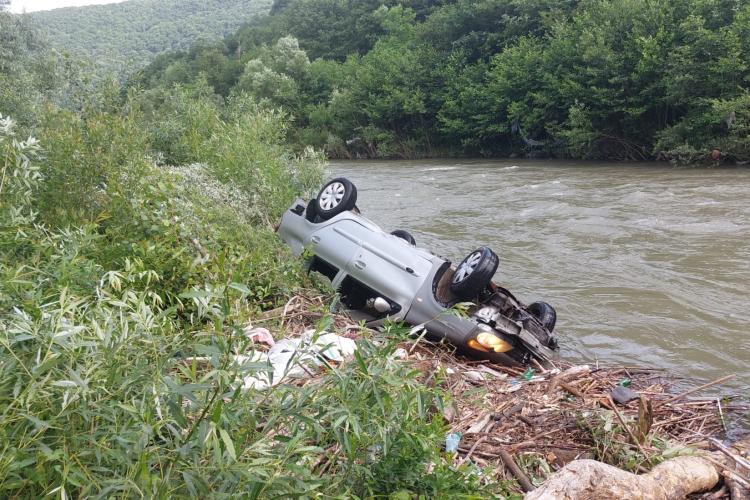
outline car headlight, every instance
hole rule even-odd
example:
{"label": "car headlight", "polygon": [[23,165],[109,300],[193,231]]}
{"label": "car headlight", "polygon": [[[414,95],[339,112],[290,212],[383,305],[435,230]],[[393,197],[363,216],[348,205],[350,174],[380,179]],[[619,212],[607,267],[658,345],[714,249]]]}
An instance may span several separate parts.
{"label": "car headlight", "polygon": [[[481,332],[476,338],[476,342],[487,350],[499,353],[507,352],[513,349],[513,345],[497,336],[488,332]],[[469,344],[471,345],[471,340]]]}

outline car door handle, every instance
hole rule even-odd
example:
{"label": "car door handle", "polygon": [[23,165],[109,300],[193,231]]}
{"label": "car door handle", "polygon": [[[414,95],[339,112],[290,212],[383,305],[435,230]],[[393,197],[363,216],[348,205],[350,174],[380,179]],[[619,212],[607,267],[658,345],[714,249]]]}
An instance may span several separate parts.
{"label": "car door handle", "polygon": [[320,241],[320,236],[319,236],[316,235],[311,237],[311,242],[314,244],[318,244]]}
{"label": "car door handle", "polygon": [[356,268],[361,270],[365,268],[366,266],[366,265],[363,261],[359,260],[355,260],[353,264]]}

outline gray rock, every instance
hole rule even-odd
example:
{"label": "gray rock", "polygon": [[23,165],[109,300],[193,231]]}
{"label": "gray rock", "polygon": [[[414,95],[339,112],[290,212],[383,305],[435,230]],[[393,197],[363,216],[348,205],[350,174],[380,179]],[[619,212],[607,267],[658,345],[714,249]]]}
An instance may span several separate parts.
{"label": "gray rock", "polygon": [[628,388],[620,386],[618,386],[611,391],[610,390],[610,395],[615,402],[619,404],[624,405],[633,400],[639,398],[639,394],[636,392]]}

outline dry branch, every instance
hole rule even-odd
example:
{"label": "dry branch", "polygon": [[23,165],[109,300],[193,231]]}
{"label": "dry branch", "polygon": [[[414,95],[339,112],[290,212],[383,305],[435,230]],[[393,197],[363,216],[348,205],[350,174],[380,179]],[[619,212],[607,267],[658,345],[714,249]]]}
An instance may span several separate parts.
{"label": "dry branch", "polygon": [[[631,367],[589,367],[560,363],[560,369],[537,372],[527,381],[522,370],[461,357],[448,345],[432,343],[423,338],[401,344],[402,359],[424,374],[423,383],[441,388],[451,394],[450,411],[446,413],[449,432],[462,434],[456,463],[471,461],[494,467],[499,471],[509,470],[526,491],[533,483],[521,484],[531,476],[544,475],[541,471],[524,470],[519,464],[544,462],[559,468],[581,456],[598,458],[596,429],[602,430],[605,422],[615,418],[621,421],[622,433],[616,427],[609,429],[606,439],[629,450],[628,437],[644,456],[657,454],[658,450],[650,445],[654,440],[700,450],[717,449],[714,439],[726,436],[722,418],[745,409],[744,405],[723,405],[724,415],[718,415],[715,397],[690,399],[690,395],[728,380],[728,376],[683,392],[675,390],[687,381],[672,377],[658,369]],[[326,305],[310,293],[290,301],[282,307],[267,312],[258,322],[284,320],[287,331],[302,332],[317,323]],[[610,393],[626,377],[631,380],[630,388],[642,397],[619,407],[611,402]],[[362,335],[361,330],[352,329],[352,319],[338,315],[334,317],[335,329],[346,331],[348,336]],[[640,485],[666,470],[659,466],[650,473],[637,476],[616,468],[618,477],[635,479]],[[727,472],[727,491],[732,479],[735,489],[742,486],[735,480],[737,471]],[[686,464],[696,457],[680,457],[680,461],[664,463]],[[515,462],[519,456],[535,455],[535,460]],[[662,491],[659,496],[643,498],[672,498]],[[628,421],[639,422],[633,429],[626,425]],[[716,479],[718,474],[708,460],[702,460],[710,465]]]}
{"label": "dry branch", "polygon": [[532,483],[523,471],[517,465],[510,454],[502,448],[497,451],[504,464],[512,473],[516,477],[524,492],[529,492],[535,489]]}

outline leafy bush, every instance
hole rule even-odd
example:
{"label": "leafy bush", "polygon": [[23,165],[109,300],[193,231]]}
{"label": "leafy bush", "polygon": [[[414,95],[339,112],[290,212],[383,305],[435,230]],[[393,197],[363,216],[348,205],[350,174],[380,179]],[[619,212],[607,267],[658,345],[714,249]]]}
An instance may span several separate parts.
{"label": "leafy bush", "polygon": [[38,131],[45,139],[45,151],[41,171],[45,179],[35,203],[43,220],[53,226],[78,225],[111,219],[122,221],[134,217],[130,203],[131,196],[143,186],[142,180],[148,171],[149,165],[144,155],[146,148],[146,138],[135,121],[126,117],[98,111],[81,114],[49,107],[42,117]]}
{"label": "leafy bush", "polygon": [[253,222],[263,221],[268,227],[291,202],[298,193],[306,193],[320,185],[323,157],[310,148],[305,148],[297,155],[290,154],[286,144],[287,118],[284,113],[260,106],[253,96],[241,93],[236,94],[224,101],[210,92],[205,83],[199,83],[189,88],[176,86],[169,92],[148,93],[133,100],[133,111],[150,140],[152,155],[168,163],[176,164],[201,163],[205,165],[205,176],[195,169],[190,169],[190,175],[215,178],[225,185],[218,190],[226,193],[232,190],[243,193],[241,212]]}
{"label": "leafy bush", "polygon": [[200,161],[203,146],[220,123],[221,117],[222,100],[214,96],[205,79],[201,79],[189,86],[176,85],[168,89],[156,89],[133,96],[131,112],[140,120],[140,126],[148,137],[151,149],[159,162],[176,165]]}
{"label": "leafy bush", "polygon": [[[190,296],[202,303],[201,316],[210,322],[190,328],[154,303],[148,287],[159,287],[158,275],[135,268],[105,274],[95,299],[60,294],[34,317],[16,309],[0,329],[0,346],[4,360],[0,368],[0,400],[3,404],[0,467],[3,494],[30,496],[56,493],[80,496],[135,495],[161,496],[230,494],[242,491],[252,498],[269,495],[372,495],[405,490],[424,495],[469,493],[488,488],[475,472],[452,470],[439,452],[444,435],[443,425],[431,416],[430,406],[440,401],[439,391],[420,385],[415,371],[391,358],[393,343],[382,347],[362,340],[359,362],[347,364],[306,387],[281,386],[267,392],[237,390],[237,378],[266,368],[262,364],[234,364],[234,351],[251,351],[234,318],[239,293],[229,287],[214,287]],[[188,356],[201,356],[205,365]]]}
{"label": "leafy bush", "polygon": [[39,154],[39,146],[37,140],[31,137],[24,141],[17,139],[15,130],[16,124],[10,117],[3,117],[0,113],[0,153],[3,159],[0,180],[0,213],[3,217],[2,222],[3,227],[6,227],[32,221],[35,216],[32,206],[35,192],[38,188],[42,176],[38,166],[33,162]]}
{"label": "leafy bush", "polygon": [[733,98],[708,100],[701,106],[701,110],[659,133],[655,149],[678,163],[690,163],[712,161],[709,157],[709,150],[718,149],[723,157],[742,162],[750,161],[750,94],[745,90],[741,95]]}
{"label": "leafy bush", "polygon": [[[478,491],[497,492],[499,486],[468,465],[456,470],[440,451],[446,430],[440,417],[443,392],[420,382],[421,374],[391,355],[407,330],[392,327],[388,340],[361,339],[356,361],[334,368],[306,386],[283,385],[267,391],[240,390],[239,378],[269,369],[265,363],[236,363],[236,353],[253,354],[253,346],[241,330],[254,315],[285,300],[306,279],[268,226],[247,221],[269,217],[298,189],[319,178],[319,165],[302,158],[292,161],[271,129],[281,124],[279,114],[243,111],[215,129],[208,144],[216,160],[230,162],[244,155],[259,166],[249,172],[229,165],[158,168],[145,161],[146,144],[128,116],[51,112],[46,127],[59,151],[46,146],[43,158],[35,140],[17,141],[11,120],[0,119],[2,162],[0,247],[6,257],[0,265],[0,496],[218,496],[242,492],[252,498],[273,495],[347,497],[380,494],[470,496]],[[59,207],[51,207],[55,189],[65,189],[73,175],[83,176],[77,195],[61,194]],[[236,191],[211,175],[214,168]],[[81,196],[79,209],[67,196]],[[260,169],[260,160],[269,162],[270,170]]]}

